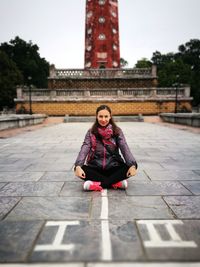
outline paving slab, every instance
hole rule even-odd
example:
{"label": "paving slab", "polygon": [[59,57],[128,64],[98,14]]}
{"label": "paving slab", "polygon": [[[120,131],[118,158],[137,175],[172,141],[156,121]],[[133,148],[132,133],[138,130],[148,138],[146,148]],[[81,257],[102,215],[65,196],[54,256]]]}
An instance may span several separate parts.
{"label": "paving slab", "polygon": [[137,175],[133,177],[130,177],[128,180],[128,182],[129,184],[134,182],[137,181],[146,181],[146,182],[150,181],[149,177],[148,176],[143,170],[139,169],[138,168]]}
{"label": "paving slab", "polygon": [[12,172],[18,171],[22,171],[22,172],[26,170],[26,168],[28,168],[31,164],[32,163],[27,163],[19,162],[21,163],[13,164],[0,164],[0,170],[3,172],[9,171]]}
{"label": "paving slab", "polygon": [[82,183],[79,178],[75,179],[74,180],[74,181],[65,182],[64,186],[63,187],[61,193],[60,191],[60,196],[64,196],[75,197],[73,196],[79,197],[79,196],[84,198],[85,197],[91,196],[96,193],[94,192],[87,192],[87,196],[85,193],[86,193],[83,189]]}
{"label": "paving slab", "polygon": [[175,260],[200,260],[199,245],[200,247],[200,231],[199,233],[200,225],[200,221],[170,221],[152,220],[154,221],[148,220],[150,221],[137,221],[138,227],[142,238],[144,242],[144,246],[146,253],[148,259],[153,260],[168,260],[166,259]]}
{"label": "paving slab", "polygon": [[170,163],[161,163],[162,167],[168,169],[176,170],[178,168],[184,170],[198,170],[200,169],[199,162],[194,162],[190,161],[192,162],[185,162],[175,163],[175,162],[168,164]]}
{"label": "paving slab", "polygon": [[147,176],[148,176],[150,180],[163,180],[161,181],[167,180],[171,180],[176,181],[176,180],[180,181],[187,180],[200,180],[200,171],[199,174],[195,171],[179,170],[161,170],[163,171],[155,170],[148,170],[146,171],[145,171]]}
{"label": "paving slab", "polygon": [[[150,219],[154,218],[159,219],[172,219],[173,215],[168,207],[162,199],[161,197],[155,196],[127,196],[129,197],[120,198],[120,200],[116,197],[109,197],[109,218],[113,220],[119,220],[122,218],[127,220],[142,219]],[[100,218],[100,207],[101,203],[97,197],[93,199],[92,216],[92,218]]]}
{"label": "paving slab", "polygon": [[15,160],[20,158],[23,159],[23,158],[26,159],[36,159],[34,158],[40,159],[38,158],[43,159],[44,157],[44,153],[41,153],[36,151],[34,152],[30,150],[29,153],[27,150],[26,153],[20,153],[20,151],[15,153],[13,153],[9,156],[7,160]]}
{"label": "paving slab", "polygon": [[163,198],[173,211],[176,214],[177,218],[186,219],[200,219],[200,196],[173,196],[175,197],[169,196],[170,197],[167,196]]}
{"label": "paving slab", "polygon": [[[86,261],[89,259],[96,261],[97,260],[101,260],[101,242],[99,242],[101,238],[99,228],[100,230],[99,222],[75,221],[64,222],[64,226],[66,230],[62,240],[63,243],[53,247],[52,242],[57,234],[59,225],[58,221],[50,222],[50,224],[47,223],[45,228],[38,240],[36,244],[31,257],[30,260],[34,262],[45,262],[48,257],[48,262],[57,262],[55,261],[64,262],[70,262],[75,260],[78,261]],[[52,250],[48,247],[51,246]]]}
{"label": "paving slab", "polygon": [[200,181],[183,181],[182,184],[195,195],[200,195]]}
{"label": "paving slab", "polygon": [[143,250],[142,245],[135,222],[133,221],[122,221],[114,220],[116,221],[110,220],[109,223],[112,247],[112,260],[115,261],[135,261],[140,260],[138,261],[145,260],[146,256]]}
{"label": "paving slab", "polygon": [[16,182],[33,181],[39,181],[39,180],[44,174],[44,172],[18,172],[20,171],[15,172],[1,171],[0,174],[0,182]]}
{"label": "paving slab", "polygon": [[198,174],[199,176],[200,174],[200,170],[195,170],[194,172]]}
{"label": "paving slab", "polygon": [[0,185],[0,189],[4,187],[7,183],[2,183],[1,181]]}
{"label": "paving slab", "polygon": [[10,159],[12,158],[0,158],[0,164],[2,165],[7,164],[11,164],[17,161],[19,159],[15,158]]}
{"label": "paving slab", "polygon": [[15,222],[1,221],[0,224],[0,261],[3,262],[25,262],[28,256],[32,249],[33,241],[36,239],[37,235],[43,224],[42,222],[33,221],[31,222],[25,222],[21,221],[19,222]]}
{"label": "paving slab", "polygon": [[4,216],[9,213],[12,209],[21,199],[20,197],[0,197],[0,220],[3,219]]}
{"label": "paving slab", "polygon": [[150,182],[152,181],[146,182],[142,182],[136,181],[138,182],[131,183],[126,191],[127,193],[127,195],[136,195],[134,196],[141,195],[161,195],[159,196],[166,195],[192,195],[192,193],[188,190],[181,184],[179,182],[169,181],[156,181]]}
{"label": "paving slab", "polygon": [[152,163],[147,163],[143,162],[145,163],[140,163],[140,169],[144,170],[147,169],[147,170],[149,169],[153,170],[151,169],[156,170],[162,170],[165,168],[159,163],[154,162]]}
{"label": "paving slab", "polygon": [[70,171],[56,171],[56,172],[54,171],[50,172],[51,171],[46,171],[40,179],[40,181],[66,181],[70,182],[73,181],[77,181],[81,182],[81,180],[76,178],[74,174],[74,172]]}
{"label": "paving slab", "polygon": [[0,196],[56,196],[59,194],[64,183],[62,182],[40,182],[34,183],[36,182],[29,182],[23,183],[25,182],[22,182],[18,183],[10,183],[6,184],[3,188],[0,189]]}
{"label": "paving slab", "polygon": [[79,197],[70,197],[72,198],[66,197],[24,197],[20,202],[8,215],[5,220],[50,220],[85,219],[88,219],[89,217],[91,201],[91,198],[87,197],[83,198]]}
{"label": "paving slab", "polygon": [[43,162],[45,163],[34,163],[28,166],[26,166],[25,170],[29,172],[36,171],[50,171],[54,172],[58,171],[58,172],[62,171],[66,171],[66,172],[71,170],[72,168],[72,164],[73,166],[72,161],[70,165],[67,165],[66,161],[65,164],[53,163]]}

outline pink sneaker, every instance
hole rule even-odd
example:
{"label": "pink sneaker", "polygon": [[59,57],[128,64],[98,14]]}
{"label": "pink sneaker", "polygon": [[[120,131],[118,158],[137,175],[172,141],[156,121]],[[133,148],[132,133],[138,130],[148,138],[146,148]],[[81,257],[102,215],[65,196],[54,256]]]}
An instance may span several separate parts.
{"label": "pink sneaker", "polygon": [[104,189],[99,185],[102,183],[88,180],[86,181],[85,181],[83,185],[83,189],[87,191],[101,191]]}
{"label": "pink sneaker", "polygon": [[116,189],[127,189],[128,187],[128,182],[125,178],[125,180],[120,181],[112,185],[113,188]]}

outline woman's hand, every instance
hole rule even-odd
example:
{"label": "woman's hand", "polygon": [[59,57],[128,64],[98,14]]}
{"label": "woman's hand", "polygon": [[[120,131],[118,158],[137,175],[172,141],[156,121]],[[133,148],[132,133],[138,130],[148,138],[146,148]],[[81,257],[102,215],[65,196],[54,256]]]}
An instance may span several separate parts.
{"label": "woman's hand", "polygon": [[85,172],[83,170],[80,166],[76,166],[75,171],[74,170],[75,175],[81,178],[85,178],[86,176],[85,177]]}
{"label": "woman's hand", "polygon": [[127,177],[135,176],[137,171],[135,166],[131,166],[127,172]]}

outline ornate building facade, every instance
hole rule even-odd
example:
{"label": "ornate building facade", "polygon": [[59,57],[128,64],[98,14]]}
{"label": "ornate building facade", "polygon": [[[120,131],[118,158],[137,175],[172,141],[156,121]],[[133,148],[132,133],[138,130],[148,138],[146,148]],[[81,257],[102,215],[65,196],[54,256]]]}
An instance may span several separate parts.
{"label": "ornate building facade", "polygon": [[86,14],[85,37],[85,69],[94,68],[120,68],[120,55],[119,32],[118,5],[118,0],[86,0]]}

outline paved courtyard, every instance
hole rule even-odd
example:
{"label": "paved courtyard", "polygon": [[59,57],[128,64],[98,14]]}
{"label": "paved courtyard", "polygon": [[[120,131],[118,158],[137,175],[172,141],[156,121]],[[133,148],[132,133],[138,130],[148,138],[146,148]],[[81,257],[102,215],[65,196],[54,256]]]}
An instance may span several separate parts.
{"label": "paved courtyard", "polygon": [[24,266],[28,264],[39,263],[35,266],[43,266],[43,263],[49,263],[45,266],[101,267],[102,266],[148,267],[161,266],[161,262],[166,262],[165,267],[178,266],[200,266],[200,134],[190,132],[156,124],[137,122],[117,123],[123,129],[130,147],[139,164],[138,175],[129,179],[129,186],[126,191],[116,190],[105,190],[101,192],[83,192],[82,187],[82,182],[74,176],[72,168],[85,134],[91,123],[62,123],[45,127],[11,137],[0,139],[0,266]]}

